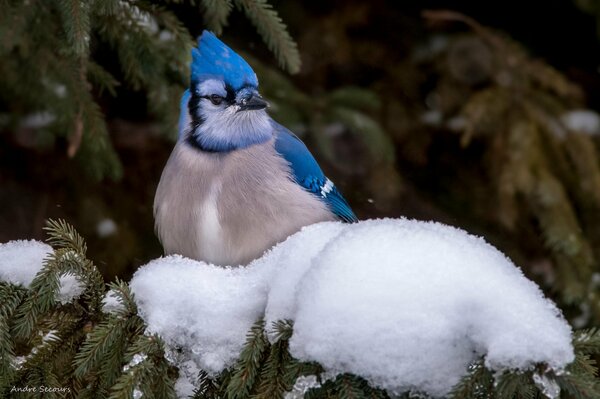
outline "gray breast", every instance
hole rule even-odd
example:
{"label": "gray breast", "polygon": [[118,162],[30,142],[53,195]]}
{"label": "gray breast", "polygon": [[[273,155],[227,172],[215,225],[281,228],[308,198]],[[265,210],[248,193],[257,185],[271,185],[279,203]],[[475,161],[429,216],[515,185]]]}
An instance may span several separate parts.
{"label": "gray breast", "polygon": [[155,196],[154,209],[156,231],[167,254],[178,254],[220,265],[236,265],[245,264],[262,255],[265,251],[306,225],[335,218],[324,203],[292,181],[289,166],[275,151],[272,140],[266,143],[227,153],[207,153],[199,151],[182,141],[178,142],[164,170]]}

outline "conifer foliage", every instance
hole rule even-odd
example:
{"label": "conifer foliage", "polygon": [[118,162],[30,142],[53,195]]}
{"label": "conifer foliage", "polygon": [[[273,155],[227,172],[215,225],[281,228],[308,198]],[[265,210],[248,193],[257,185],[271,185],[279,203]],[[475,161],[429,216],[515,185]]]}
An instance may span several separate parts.
{"label": "conifer foliage", "polygon": [[[119,86],[123,85],[145,94],[149,112],[165,125],[165,131],[173,132],[179,111],[179,98],[188,82],[190,54],[194,41],[187,29],[167,5],[173,1],[96,0],[92,1],[66,0],[31,1],[7,0],[0,3],[0,109],[4,108],[9,112],[0,114],[0,130],[15,131],[22,136],[24,131],[34,131],[34,142],[39,145],[51,145],[58,139],[66,138],[67,156],[78,158],[90,173],[97,178],[105,176],[117,178],[121,175],[121,166],[110,140],[98,98],[104,92],[114,96]],[[282,66],[293,72],[298,71],[300,63],[298,50],[278,15],[265,0],[236,0],[235,4],[253,23]],[[174,1],[203,8],[206,28],[221,33],[233,8],[231,0]],[[116,56],[117,69],[111,56],[106,57],[107,51]]]}
{"label": "conifer foliage", "polygon": [[[162,337],[147,333],[145,323],[139,315],[133,295],[124,281],[118,281],[105,285],[96,267],[86,256],[86,246],[82,237],[68,224],[61,220],[48,222],[47,233],[54,250],[28,288],[0,281],[0,397],[36,397],[36,393],[17,391],[17,387],[61,387],[60,391],[47,393],[48,397],[102,398],[176,398],[175,383],[180,373],[175,363],[170,362]],[[411,397],[419,393],[389,393],[372,386],[360,376],[347,374],[333,375],[317,364],[300,362],[291,355],[288,348],[293,329],[292,321],[280,321],[269,327],[259,320],[248,333],[246,343],[235,365],[214,377],[202,371],[198,374],[194,399],[282,398],[291,391],[300,376],[314,376],[316,383],[292,397],[316,398],[374,398]],[[600,387],[592,357],[600,353],[600,331],[594,329],[577,331],[573,341],[577,357],[565,372],[556,375],[541,364],[528,372],[508,372],[498,375],[485,368],[483,360],[471,365],[463,380],[452,391],[450,398],[530,398],[551,396],[552,389],[562,388],[563,397],[583,399],[600,397]],[[60,275],[74,274],[84,288],[80,296],[66,303],[57,300]],[[105,303],[107,292],[120,304],[108,310]]]}
{"label": "conifer foliage", "polygon": [[582,315],[583,323],[597,323],[599,314],[598,287],[592,282],[592,275],[598,269],[600,241],[597,218],[600,214],[600,164],[594,140],[590,133],[577,129],[565,121],[571,111],[583,108],[582,90],[551,66],[530,56],[522,46],[502,33],[481,25],[471,18],[453,11],[438,10],[425,12],[426,19],[435,24],[457,22],[466,25],[472,32],[453,38],[443,60],[436,67],[441,73],[436,91],[440,94],[438,107],[446,121],[446,128],[458,134],[463,148],[480,144],[484,148],[481,163],[489,180],[487,188],[495,197],[486,210],[498,225],[513,235],[527,238],[546,250],[553,265],[553,289],[559,293],[563,307],[571,306]]}

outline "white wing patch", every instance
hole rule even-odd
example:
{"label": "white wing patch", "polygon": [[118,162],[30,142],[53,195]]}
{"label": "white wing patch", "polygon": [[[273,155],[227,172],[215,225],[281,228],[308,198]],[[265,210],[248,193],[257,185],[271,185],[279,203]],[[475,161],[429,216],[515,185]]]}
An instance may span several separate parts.
{"label": "white wing patch", "polygon": [[322,187],[320,192],[322,197],[325,198],[327,197],[327,194],[329,194],[333,188],[334,187],[334,183],[329,179],[327,178],[325,183]]}

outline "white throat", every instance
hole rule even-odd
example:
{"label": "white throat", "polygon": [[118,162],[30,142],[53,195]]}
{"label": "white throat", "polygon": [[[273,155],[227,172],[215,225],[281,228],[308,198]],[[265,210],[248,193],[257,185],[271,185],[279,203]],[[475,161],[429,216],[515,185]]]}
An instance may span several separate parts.
{"label": "white throat", "polygon": [[203,107],[198,111],[203,121],[192,133],[194,137],[202,146],[216,150],[228,150],[248,147],[251,145],[264,142],[270,139],[272,135],[272,129],[271,120],[268,114],[263,110],[259,110],[239,111],[238,105],[232,105],[224,109],[212,109],[209,107]]}

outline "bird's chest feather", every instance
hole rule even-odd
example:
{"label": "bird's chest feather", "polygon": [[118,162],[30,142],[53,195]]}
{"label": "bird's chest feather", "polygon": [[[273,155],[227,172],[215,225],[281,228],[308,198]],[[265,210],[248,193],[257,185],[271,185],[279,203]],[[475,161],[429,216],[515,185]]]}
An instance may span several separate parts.
{"label": "bird's chest feather", "polygon": [[261,254],[264,250],[305,225],[326,219],[327,215],[321,204],[291,180],[288,165],[273,151],[272,143],[224,154],[203,153],[178,143],[163,173],[155,201],[155,211],[157,231],[167,253],[174,253],[219,264],[236,264],[246,262]]}
{"label": "bird's chest feather", "polygon": [[220,181],[216,180],[211,182],[207,189],[206,194],[203,198],[200,203],[195,205],[200,208],[195,213],[195,225],[198,232],[199,240],[203,247],[204,256],[208,259],[216,259],[219,255],[225,251],[224,245],[225,241],[223,235],[223,230],[220,221],[218,202],[221,189]]}

